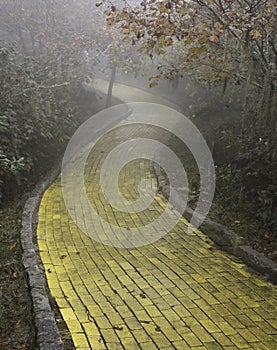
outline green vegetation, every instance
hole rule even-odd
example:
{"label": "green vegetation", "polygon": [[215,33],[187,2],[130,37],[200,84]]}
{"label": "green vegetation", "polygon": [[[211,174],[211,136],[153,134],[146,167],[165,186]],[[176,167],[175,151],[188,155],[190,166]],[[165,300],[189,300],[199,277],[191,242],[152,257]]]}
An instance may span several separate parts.
{"label": "green vegetation", "polygon": [[0,154],[0,174],[1,178],[0,189],[0,199],[3,195],[8,196],[15,182],[19,185],[23,185],[28,179],[29,174],[45,157],[55,153],[58,146],[66,141],[68,136],[74,129],[76,125],[76,107],[71,102],[74,85],[69,83],[60,83],[47,79],[50,70],[42,72],[41,66],[43,62],[32,57],[24,57],[16,48],[2,42],[0,49],[1,70],[0,74],[1,88],[2,93],[0,97],[1,115],[0,133],[1,137]]}
{"label": "green vegetation", "polygon": [[[78,104],[80,96],[80,88],[85,72],[81,53],[87,33],[80,26],[77,17],[83,18],[83,8],[79,7],[79,12],[74,10],[72,1],[64,3],[51,1],[1,0],[0,25],[1,36],[0,47],[0,220],[0,343],[0,349],[36,349],[36,341],[31,299],[21,258],[20,234],[22,209],[28,193],[36,183],[52,166],[64,149],[70,136],[76,128],[81,118],[81,111]],[[66,327],[62,326],[62,334],[68,338]],[[64,341],[68,349],[73,347],[69,340]],[[76,18],[73,22],[73,13]]]}
{"label": "green vegetation", "polygon": [[83,1],[81,6],[74,1],[30,0],[1,0],[0,29],[2,40],[0,44],[0,62],[1,66],[0,75],[0,136],[1,140],[0,149],[0,197],[9,197],[12,188],[27,183],[30,173],[39,166],[38,161],[43,162],[47,157],[56,156],[56,151],[61,145],[65,145],[69,136],[75,129],[78,122],[78,99],[80,95],[80,87],[86,76],[85,58],[83,54],[84,49],[92,47],[99,47],[97,41],[100,35],[92,35],[97,27],[94,22],[95,8],[89,1]]}

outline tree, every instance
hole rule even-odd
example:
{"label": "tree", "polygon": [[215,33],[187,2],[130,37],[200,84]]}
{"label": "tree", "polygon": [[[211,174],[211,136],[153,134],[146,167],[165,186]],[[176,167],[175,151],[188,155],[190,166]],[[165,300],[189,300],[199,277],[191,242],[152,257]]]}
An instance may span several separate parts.
{"label": "tree", "polygon": [[[143,0],[139,3],[120,1],[109,3],[111,11],[107,15],[107,21],[122,31],[135,45],[139,45],[142,52],[158,63],[159,74],[152,77],[152,86],[157,85],[159,78],[173,79],[184,74],[192,74],[199,80],[210,86],[221,88],[222,98],[227,97],[229,107],[233,108],[234,113],[229,113],[230,119],[218,126],[212,118],[210,122],[214,127],[220,143],[218,148],[227,147],[232,150],[231,155],[233,159],[226,159],[227,169],[220,169],[224,179],[221,189],[226,196],[224,185],[230,189],[235,203],[240,202],[242,197],[245,205],[254,200],[259,202],[260,223],[270,225],[277,220],[276,210],[277,204],[275,180],[277,176],[277,132],[276,104],[277,52],[276,29],[277,21],[275,0],[168,0]],[[242,166],[238,166],[239,155],[248,162]],[[231,92],[236,99],[230,100]],[[251,153],[251,158],[245,155]]]}
{"label": "tree", "polygon": [[144,54],[142,54],[137,46],[134,46],[134,41],[129,37],[125,35],[130,32],[125,28],[122,33],[111,25],[112,23],[105,18],[115,10],[115,6],[102,6],[101,2],[98,3],[96,3],[96,8],[99,10],[97,18],[97,27],[94,36],[98,38],[96,46],[97,50],[88,50],[90,64],[101,66],[103,72],[109,69],[110,76],[107,94],[106,107],[110,107],[111,103],[113,85],[115,81],[117,72],[120,72],[124,74],[132,74],[135,76],[139,74],[143,75],[149,72],[148,70],[149,64],[146,64],[147,58]]}
{"label": "tree", "polygon": [[182,54],[173,66],[159,66],[162,75],[167,78],[172,78],[177,74],[196,72],[199,79],[204,79],[212,83],[222,81],[225,89],[229,81],[235,84],[242,84],[246,82],[247,88],[253,87],[262,91],[260,104],[267,112],[266,127],[275,127],[271,112],[273,91],[276,91],[276,66],[277,62],[276,39],[276,33],[275,29],[276,23],[275,0],[266,1],[262,0],[233,1],[211,0],[206,1],[196,0],[189,1],[179,0],[143,0],[140,5],[127,5],[122,8],[115,5],[110,5],[110,10],[106,12],[108,23],[113,24],[120,27],[123,33],[129,37],[135,43],[139,42],[142,46],[141,50],[151,57],[165,55],[176,42],[182,43]]}
{"label": "tree", "polygon": [[81,5],[74,1],[32,0],[0,0],[1,9],[0,18],[0,28],[2,37],[7,41],[0,41],[0,61],[1,65],[0,76],[0,114],[1,118],[0,133],[1,137],[0,150],[0,173],[2,180],[2,188],[0,183],[0,195],[3,187],[7,188],[8,181],[14,181],[14,173],[18,181],[23,180],[26,175],[38,161],[43,159],[47,155],[55,155],[57,147],[67,140],[77,123],[77,107],[75,100],[85,75],[81,53],[84,48],[90,47],[92,41],[90,37],[92,26],[86,27],[85,19],[90,17],[83,15],[92,7],[89,1],[83,1]]}
{"label": "tree", "polygon": [[110,5],[110,10],[106,12],[108,23],[120,28],[122,32],[135,44],[139,43],[140,49],[151,58],[164,57],[173,52],[174,60],[162,60],[162,64],[158,65],[159,74],[152,77],[152,86],[157,85],[157,80],[163,77],[170,79],[183,74],[193,74],[200,80],[213,84],[222,84],[223,94],[227,88],[241,91],[244,98],[243,103],[244,115],[251,115],[252,130],[245,130],[248,121],[248,117],[243,117],[245,122],[241,124],[241,134],[256,140],[260,137],[267,139],[269,152],[273,155],[273,150],[276,146],[276,68],[277,62],[276,25],[276,16],[275,0],[253,0],[234,1],[210,0],[206,1],[196,0],[187,1],[181,0],[144,0],[138,5],[129,5],[123,6]]}
{"label": "tree", "polygon": [[139,73],[143,75],[147,73],[147,66],[146,62],[147,58],[138,51],[137,47],[133,47],[132,43],[128,40],[124,40],[124,37],[115,31],[110,28],[105,29],[108,39],[108,49],[105,54],[107,61],[107,66],[111,69],[111,73],[107,95],[106,107],[111,107],[112,91],[116,76],[117,70],[125,74],[132,74],[135,76]]}

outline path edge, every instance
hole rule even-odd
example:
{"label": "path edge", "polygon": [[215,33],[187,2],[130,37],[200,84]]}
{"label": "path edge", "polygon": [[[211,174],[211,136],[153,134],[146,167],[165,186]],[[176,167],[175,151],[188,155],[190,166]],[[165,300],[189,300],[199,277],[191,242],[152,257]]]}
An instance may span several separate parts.
{"label": "path edge", "polygon": [[[223,225],[206,218],[200,226],[200,230],[222,249],[235,256],[240,258],[245,264],[263,275],[265,279],[275,285],[277,285],[277,264],[249,246],[245,243],[245,239]],[[192,217],[194,210],[188,207],[184,210],[183,205],[183,201],[179,193],[174,191],[173,201],[171,204],[181,213],[183,217],[189,221]],[[155,163],[154,166],[154,170],[158,184],[158,188],[166,198],[169,198],[170,187],[164,181],[165,179],[161,172],[160,166]]]}
{"label": "path edge", "polygon": [[28,284],[32,300],[35,325],[36,329],[36,340],[39,350],[64,350],[63,345],[56,321],[55,316],[50,304],[48,289],[48,286],[45,275],[45,271],[39,255],[39,249],[35,241],[36,236],[35,227],[38,221],[38,210],[43,195],[45,191],[56,179],[60,172],[60,158],[46,176],[41,180],[37,184],[30,194],[29,197],[25,203],[22,215],[22,225],[20,238],[22,250],[22,260],[26,274],[27,274]]}

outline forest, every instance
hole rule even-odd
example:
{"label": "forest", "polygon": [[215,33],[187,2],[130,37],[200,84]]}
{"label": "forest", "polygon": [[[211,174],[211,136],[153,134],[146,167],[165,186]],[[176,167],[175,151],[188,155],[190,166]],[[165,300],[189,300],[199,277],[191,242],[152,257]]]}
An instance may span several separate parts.
{"label": "forest", "polygon": [[[105,107],[110,106],[113,84],[117,79],[158,94],[162,86],[168,86],[168,99],[178,95],[178,104],[203,134],[210,148],[216,168],[216,193],[209,217],[245,237],[249,245],[272,260],[277,261],[277,113],[276,87],[277,69],[276,0],[143,0],[139,1],[47,0],[0,0],[0,221],[0,335],[0,345],[2,349],[35,349],[33,317],[26,277],[21,263],[20,230],[22,209],[25,201],[37,182],[60,159],[70,138],[79,125],[95,112],[100,98],[83,87],[97,77],[104,77],[110,81]],[[196,170],[191,170],[190,205],[194,204],[199,196]],[[171,139],[169,144],[182,161],[186,163],[186,154],[178,140]],[[8,334],[12,326],[13,336]]]}

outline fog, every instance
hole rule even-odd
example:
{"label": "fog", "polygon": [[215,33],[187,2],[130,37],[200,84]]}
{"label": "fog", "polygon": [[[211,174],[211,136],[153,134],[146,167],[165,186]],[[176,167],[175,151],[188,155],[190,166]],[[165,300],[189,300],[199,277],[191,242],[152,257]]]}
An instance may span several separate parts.
{"label": "fog", "polygon": [[[277,262],[277,57],[276,0],[0,0],[0,271],[1,289],[0,349],[62,348],[48,300],[46,276],[57,302],[52,301],[67,349],[74,348],[69,336],[71,331],[77,348],[117,349],[173,347],[232,348],[274,348],[272,286],[252,274],[231,252],[276,284],[276,265],[265,257]],[[226,313],[221,317],[211,309],[220,310],[222,300]],[[140,234],[146,226],[147,240]],[[30,272],[28,284],[25,270]],[[45,270],[40,264],[39,251]],[[31,306],[30,290],[34,300]],[[42,338],[45,344],[36,344]]]}

